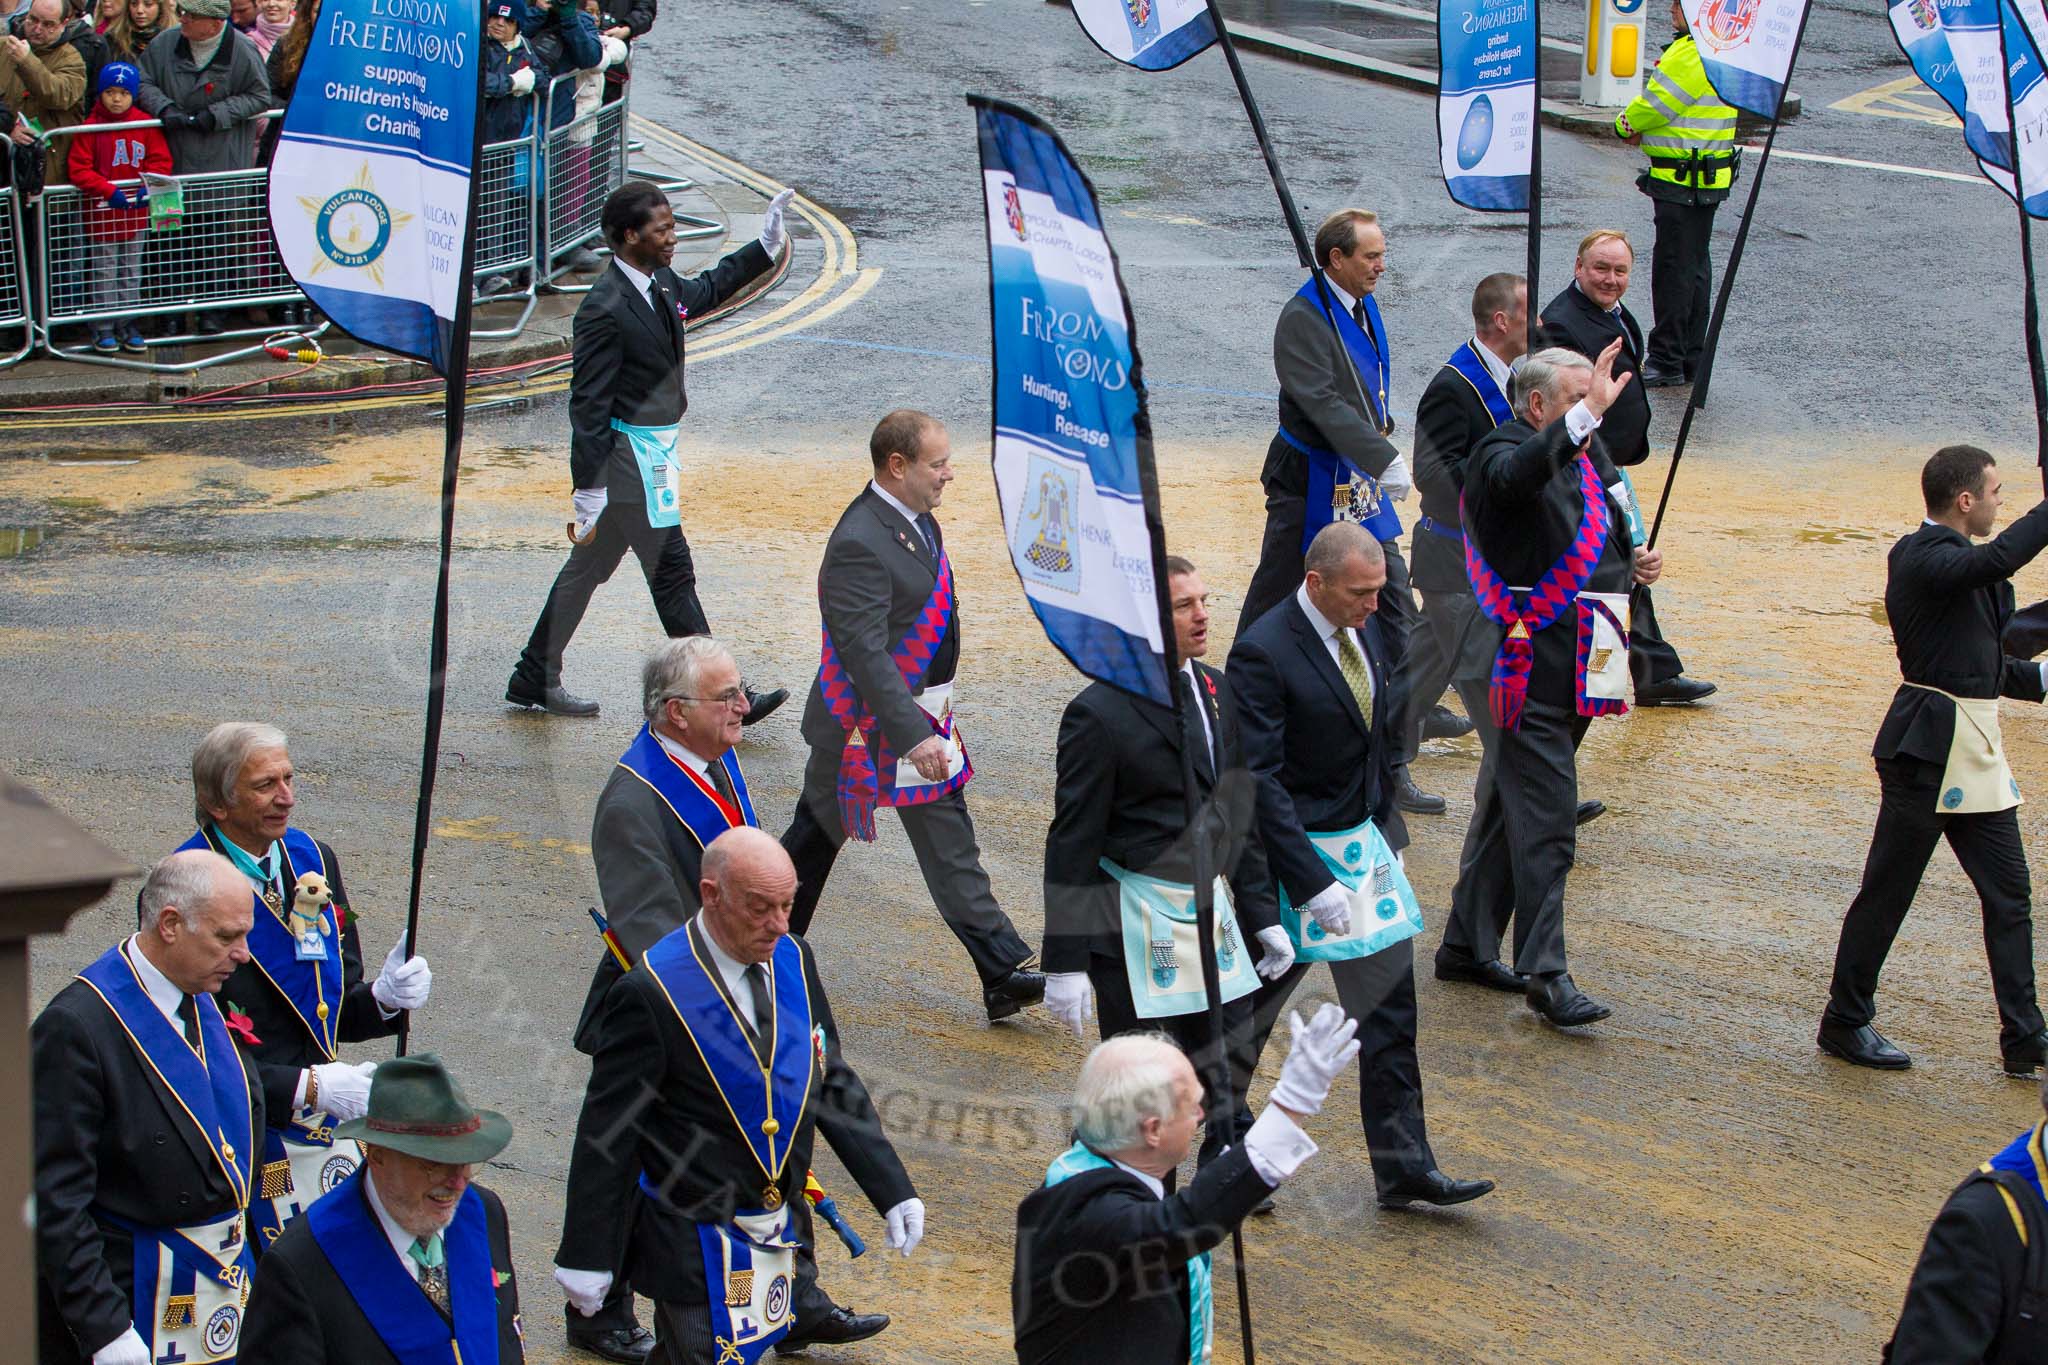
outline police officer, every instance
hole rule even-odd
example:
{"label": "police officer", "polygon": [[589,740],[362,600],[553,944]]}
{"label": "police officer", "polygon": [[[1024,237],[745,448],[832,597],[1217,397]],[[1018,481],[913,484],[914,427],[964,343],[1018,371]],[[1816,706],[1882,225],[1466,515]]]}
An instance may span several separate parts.
{"label": "police officer", "polygon": [[1650,167],[1638,178],[1638,188],[1652,199],[1656,237],[1652,257],[1652,297],[1655,316],[1640,381],[1647,387],[1679,386],[1694,381],[1703,358],[1711,287],[1710,235],[1716,207],[1729,196],[1734,174],[1736,110],[1722,101],[1710,84],[1680,3],[1673,0],[1670,13],[1676,36],[1646,80],[1644,91],[1615,120],[1616,135],[1647,152]]}

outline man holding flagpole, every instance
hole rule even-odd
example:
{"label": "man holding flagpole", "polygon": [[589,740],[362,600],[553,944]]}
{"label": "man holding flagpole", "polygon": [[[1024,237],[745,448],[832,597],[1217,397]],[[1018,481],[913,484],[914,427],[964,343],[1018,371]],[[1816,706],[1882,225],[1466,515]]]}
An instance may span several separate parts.
{"label": "man holding flagpole", "polygon": [[[1261,477],[1266,493],[1267,517],[1258,565],[1245,594],[1238,624],[1239,634],[1293,592],[1302,579],[1304,552],[1317,531],[1337,518],[1365,525],[1382,544],[1389,579],[1382,595],[1382,626],[1394,668],[1405,668],[1409,634],[1418,617],[1399,543],[1401,523],[1392,503],[1405,496],[1411,481],[1406,462],[1387,438],[1395,428],[1389,411],[1390,343],[1373,290],[1386,268],[1387,240],[1376,213],[1347,207],[1329,215],[1316,230],[1313,248],[1328,292],[1327,307],[1317,280],[1310,278],[1282,308],[1274,336],[1274,365],[1280,382],[1279,421]],[[1441,815],[1446,802],[1415,787],[1404,764],[1396,771],[1396,798],[1403,811]],[[1405,721],[1397,716],[1393,733],[1402,734]]]}

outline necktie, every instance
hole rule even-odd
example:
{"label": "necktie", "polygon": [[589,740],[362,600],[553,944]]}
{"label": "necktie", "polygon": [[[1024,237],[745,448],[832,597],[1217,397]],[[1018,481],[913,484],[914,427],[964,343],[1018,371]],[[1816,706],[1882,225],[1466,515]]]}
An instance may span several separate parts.
{"label": "necktie", "polygon": [[772,1005],[766,973],[761,963],[750,963],[745,967],[743,975],[751,987],[753,998],[753,1039],[757,1055],[765,1061],[768,1051],[768,1042],[772,1025],[771,1018]]}
{"label": "necktie", "polygon": [[435,1233],[430,1236],[416,1239],[408,1251],[418,1268],[420,1286],[444,1316],[452,1317],[452,1312],[442,1234]]}
{"label": "necktie", "polygon": [[188,1043],[196,1049],[200,1044],[200,1028],[195,996],[187,994],[182,999],[178,1008],[178,1014],[183,1024],[184,1037]]}
{"label": "necktie", "polygon": [[1339,668],[1359,707],[1361,715],[1370,729],[1372,721],[1374,694],[1371,672],[1354,639],[1354,632],[1348,628],[1337,631]]}
{"label": "necktie", "polygon": [[918,516],[915,523],[931,555],[936,559],[938,551],[937,544],[937,530],[935,521],[928,512]]}
{"label": "necktie", "polygon": [[721,760],[714,760],[706,766],[706,777],[722,799],[730,805],[738,806],[735,788]]}
{"label": "necktie", "polygon": [[1200,741],[1196,751],[1198,773],[1213,783],[1215,778],[1214,741],[1209,726],[1204,723],[1209,714],[1201,697],[1201,692],[1188,670],[1182,669],[1180,675],[1184,709],[1191,708],[1189,722]]}
{"label": "necktie", "polygon": [[263,857],[256,861],[256,866],[261,878],[266,886],[272,883],[274,877],[270,855],[266,853]]}

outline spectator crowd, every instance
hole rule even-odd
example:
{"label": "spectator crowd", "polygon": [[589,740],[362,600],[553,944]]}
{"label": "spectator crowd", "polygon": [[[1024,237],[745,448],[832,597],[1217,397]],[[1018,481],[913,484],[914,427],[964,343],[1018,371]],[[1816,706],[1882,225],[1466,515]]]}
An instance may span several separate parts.
{"label": "spectator crowd", "polygon": [[[18,191],[30,252],[38,251],[34,215],[49,212],[51,293],[94,315],[89,344],[99,353],[146,352],[153,339],[144,332],[145,247],[152,237],[177,232],[176,250],[150,253],[175,276],[150,280],[151,312],[187,298],[200,306],[273,261],[262,218],[267,197],[261,184],[182,196],[178,210],[152,209],[144,176],[197,176],[269,166],[320,13],[322,0],[0,0],[0,182]],[[484,102],[479,112],[486,146],[557,128],[624,94],[631,44],[655,23],[656,0],[479,0],[484,6]],[[318,322],[310,303],[259,310],[201,306],[164,318],[165,339]],[[512,191],[525,197],[545,193],[548,174],[561,177],[560,191],[582,192],[591,177],[591,131],[580,129],[547,165],[518,148],[507,163]],[[481,260],[524,254],[508,235],[524,229],[522,214],[505,213],[479,224]],[[524,270],[501,269],[479,280],[485,298],[521,291],[532,279]],[[571,269],[592,270],[602,262],[587,246],[567,258]],[[45,204],[45,191],[60,184],[78,192]]]}

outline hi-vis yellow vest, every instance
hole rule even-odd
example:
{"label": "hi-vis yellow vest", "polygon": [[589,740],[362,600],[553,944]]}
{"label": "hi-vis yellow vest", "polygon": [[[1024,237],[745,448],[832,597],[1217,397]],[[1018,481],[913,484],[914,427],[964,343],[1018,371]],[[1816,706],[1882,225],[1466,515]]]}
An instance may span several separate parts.
{"label": "hi-vis yellow vest", "polygon": [[1649,178],[1683,189],[1724,196],[1732,184],[1737,110],[1722,102],[1707,78],[1694,40],[1688,33],[1672,43],[1647,77],[1643,94],[1631,102],[1616,120],[1617,135],[1641,134],[1641,146],[1650,158]]}

